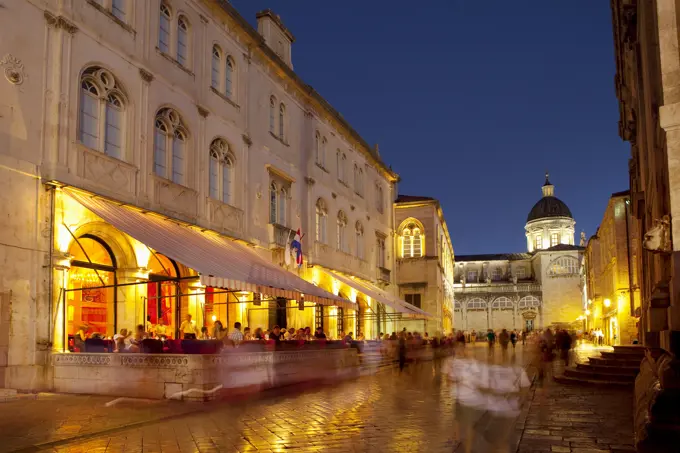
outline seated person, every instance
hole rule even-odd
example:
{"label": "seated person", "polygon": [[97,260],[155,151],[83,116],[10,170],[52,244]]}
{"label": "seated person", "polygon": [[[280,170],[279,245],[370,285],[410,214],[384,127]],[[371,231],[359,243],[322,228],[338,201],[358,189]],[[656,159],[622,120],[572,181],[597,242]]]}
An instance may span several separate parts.
{"label": "seated person", "polygon": [[155,336],[159,339],[164,340],[167,338],[167,327],[164,322],[163,318],[162,317],[158,319],[158,324],[155,326],[154,331]]}
{"label": "seated person", "polygon": [[115,347],[114,352],[130,352],[129,348],[131,345],[130,341],[131,333],[130,334],[126,328],[121,329],[119,334],[114,335],[113,339],[115,343]]}

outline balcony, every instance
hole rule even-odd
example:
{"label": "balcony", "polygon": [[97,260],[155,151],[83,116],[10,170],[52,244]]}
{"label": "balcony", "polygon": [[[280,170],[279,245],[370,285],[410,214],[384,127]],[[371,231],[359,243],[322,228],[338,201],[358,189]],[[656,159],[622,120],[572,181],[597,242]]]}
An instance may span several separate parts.
{"label": "balcony", "polygon": [[292,229],[275,223],[270,223],[268,226],[268,230],[269,246],[270,250],[285,249],[287,245],[292,241],[295,233]]}
{"label": "balcony", "polygon": [[377,275],[376,279],[380,282],[389,284],[391,281],[391,271],[388,269],[381,267],[377,267],[376,269]]}
{"label": "balcony", "polygon": [[519,283],[515,285],[506,283],[492,283],[491,284],[481,283],[467,283],[464,287],[459,283],[454,283],[454,292],[457,293],[467,294],[476,293],[508,293],[531,292],[541,292],[541,285],[536,283]]}

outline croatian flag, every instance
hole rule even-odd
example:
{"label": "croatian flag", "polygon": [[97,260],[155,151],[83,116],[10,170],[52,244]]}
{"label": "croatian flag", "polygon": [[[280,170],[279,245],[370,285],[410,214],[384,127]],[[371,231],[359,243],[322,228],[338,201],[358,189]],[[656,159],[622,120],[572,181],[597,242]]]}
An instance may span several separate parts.
{"label": "croatian flag", "polygon": [[301,267],[303,260],[301,241],[302,238],[301,233],[299,228],[295,235],[291,244],[291,254],[295,253],[297,267]]}

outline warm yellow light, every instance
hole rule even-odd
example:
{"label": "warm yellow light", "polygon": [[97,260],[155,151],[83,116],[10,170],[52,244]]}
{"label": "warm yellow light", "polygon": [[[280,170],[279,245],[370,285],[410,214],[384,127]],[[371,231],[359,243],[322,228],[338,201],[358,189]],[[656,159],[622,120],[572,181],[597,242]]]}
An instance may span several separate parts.
{"label": "warm yellow light", "polygon": [[611,300],[609,299],[605,299],[604,302],[604,306],[606,307],[610,307],[611,304]]}
{"label": "warm yellow light", "polygon": [[589,316],[591,314],[590,310],[586,310],[585,312],[586,316]]}
{"label": "warm yellow light", "polygon": [[588,305],[591,305],[592,304],[592,300],[590,298],[588,301]]}
{"label": "warm yellow light", "polygon": [[72,239],[71,233],[70,233],[68,228],[63,224],[56,224],[56,244],[59,251],[63,252],[67,252]]}
{"label": "warm yellow light", "polygon": [[357,292],[354,288],[351,288],[350,291],[350,300],[356,304]]}
{"label": "warm yellow light", "polygon": [[132,241],[133,249],[135,253],[137,261],[138,268],[147,268],[150,258],[152,254],[151,250],[144,244],[131,238],[129,239]]}
{"label": "warm yellow light", "polygon": [[332,281],[332,290],[333,294],[337,296],[339,294],[340,286],[340,282],[336,279],[333,278]]}
{"label": "warm yellow light", "polygon": [[212,320],[214,323],[217,319],[217,316],[216,315],[212,315]]}

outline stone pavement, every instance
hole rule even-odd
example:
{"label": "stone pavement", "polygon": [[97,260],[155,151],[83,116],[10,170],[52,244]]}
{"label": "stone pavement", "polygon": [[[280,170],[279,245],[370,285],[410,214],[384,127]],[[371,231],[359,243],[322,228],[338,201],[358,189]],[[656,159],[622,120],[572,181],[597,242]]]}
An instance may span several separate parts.
{"label": "stone pavement", "polygon": [[[447,452],[460,451],[458,440],[454,434],[455,406],[452,397],[452,384],[442,377],[435,363],[425,363],[401,375],[395,369],[330,386],[269,392],[238,402],[218,402],[205,405],[163,401],[124,403],[110,408],[103,405],[113,398],[54,395],[31,401],[19,401],[0,404],[0,451],[117,453],[122,452],[320,452]],[[518,422],[512,449],[521,452],[601,452],[629,451],[632,443],[631,394],[590,388],[563,387],[548,380],[544,387],[528,394],[527,406]],[[518,363],[525,363],[527,359],[519,346],[513,358]],[[485,346],[479,345],[474,350],[479,357],[486,357]]]}

